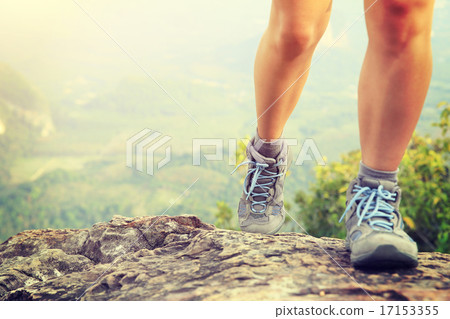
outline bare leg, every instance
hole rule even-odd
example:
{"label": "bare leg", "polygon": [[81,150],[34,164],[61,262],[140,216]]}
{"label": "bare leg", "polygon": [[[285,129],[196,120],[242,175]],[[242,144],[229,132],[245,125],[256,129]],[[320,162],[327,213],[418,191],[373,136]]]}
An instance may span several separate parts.
{"label": "bare leg", "polygon": [[[359,118],[360,138],[363,163],[374,169],[386,171],[393,171],[397,169],[405,151],[420,115],[428,89],[431,76],[432,66],[431,44],[430,38],[434,0],[380,0],[366,13],[366,22],[369,38],[369,43],[361,73],[359,85]],[[370,6],[374,0],[365,0],[365,7]]]}
{"label": "bare leg", "polygon": [[301,93],[307,78],[308,72],[303,75],[289,91],[284,94],[274,105],[273,103],[310,65],[313,53],[328,24],[331,8],[331,0],[300,0],[273,0],[269,24],[260,42],[255,60],[254,75],[255,81],[256,106],[258,121],[258,132],[260,137],[266,140],[276,139],[280,137],[287,120],[298,102]]}

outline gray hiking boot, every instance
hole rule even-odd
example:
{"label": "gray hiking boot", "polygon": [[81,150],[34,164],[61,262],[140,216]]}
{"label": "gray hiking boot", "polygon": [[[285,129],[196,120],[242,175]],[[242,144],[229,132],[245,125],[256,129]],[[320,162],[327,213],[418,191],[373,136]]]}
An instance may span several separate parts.
{"label": "gray hiking boot", "polygon": [[283,202],[284,198],[283,193],[283,189],[286,172],[290,161],[288,158],[288,145],[284,140],[281,151],[277,158],[267,158],[260,154],[254,147],[254,137],[247,146],[247,155],[248,161],[239,164],[236,169],[241,165],[248,164],[248,171],[244,181],[243,189],[243,193],[239,203],[238,212],[239,225],[242,231],[267,234],[274,234],[280,230],[285,220],[286,213]]}
{"label": "gray hiking boot", "polygon": [[350,183],[347,193],[347,207],[341,219],[345,218],[347,232],[346,245],[351,251],[351,261],[356,267],[381,268],[416,267],[418,263],[417,258],[417,245],[403,230],[404,224],[399,209],[401,197],[401,190],[397,183],[365,177],[358,177]]}

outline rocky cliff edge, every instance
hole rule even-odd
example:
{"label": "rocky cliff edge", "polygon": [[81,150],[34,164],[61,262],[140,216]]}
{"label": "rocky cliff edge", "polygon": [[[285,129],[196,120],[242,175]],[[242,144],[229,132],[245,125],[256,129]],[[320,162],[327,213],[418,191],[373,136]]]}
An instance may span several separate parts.
{"label": "rocky cliff edge", "polygon": [[302,234],[286,233],[275,235],[261,235],[218,229],[194,216],[170,216],[129,218],[115,215],[110,222],[94,224],[90,229],[32,230],[19,233],[0,245],[0,300],[373,300],[450,300],[450,255],[439,253],[419,253],[419,267],[415,269],[405,269],[382,271],[353,269],[349,261],[349,255],[342,240],[331,238],[317,238]]}

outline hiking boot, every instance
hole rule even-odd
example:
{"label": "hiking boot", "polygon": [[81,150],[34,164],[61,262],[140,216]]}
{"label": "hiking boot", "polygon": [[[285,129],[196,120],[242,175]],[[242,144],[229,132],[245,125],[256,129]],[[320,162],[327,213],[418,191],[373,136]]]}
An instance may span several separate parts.
{"label": "hiking boot", "polygon": [[235,170],[242,165],[248,164],[248,169],[247,174],[244,180],[243,193],[239,203],[238,212],[239,225],[242,231],[255,233],[274,234],[280,230],[285,220],[286,212],[284,206],[283,186],[288,165],[288,145],[284,140],[279,155],[275,158],[269,158],[264,156],[257,151],[254,146],[255,137],[247,145],[247,161],[238,165]]}
{"label": "hiking boot", "polygon": [[418,263],[417,258],[417,244],[403,231],[404,225],[399,209],[401,197],[401,190],[397,183],[389,181],[374,179],[367,177],[358,177],[350,183],[347,193],[347,207],[340,220],[345,217],[347,232],[346,242],[347,248],[351,250],[351,261],[355,267],[382,268],[416,267]]}

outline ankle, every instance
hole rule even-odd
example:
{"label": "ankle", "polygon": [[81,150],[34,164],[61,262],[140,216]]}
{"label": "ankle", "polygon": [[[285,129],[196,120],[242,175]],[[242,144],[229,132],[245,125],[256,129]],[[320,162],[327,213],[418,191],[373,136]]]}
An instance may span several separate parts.
{"label": "ankle", "polygon": [[367,177],[381,180],[385,180],[397,183],[397,177],[399,169],[397,167],[397,169],[393,171],[389,171],[377,170],[365,165],[361,160],[359,168],[358,177],[362,178],[363,177]]}
{"label": "ankle", "polygon": [[254,146],[257,151],[262,155],[269,158],[276,158],[281,152],[283,144],[283,139],[282,141],[281,137],[276,139],[263,139],[259,136],[258,131],[257,129],[256,132],[254,140]]}

